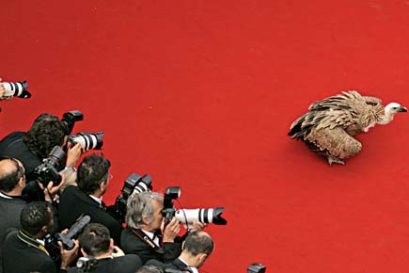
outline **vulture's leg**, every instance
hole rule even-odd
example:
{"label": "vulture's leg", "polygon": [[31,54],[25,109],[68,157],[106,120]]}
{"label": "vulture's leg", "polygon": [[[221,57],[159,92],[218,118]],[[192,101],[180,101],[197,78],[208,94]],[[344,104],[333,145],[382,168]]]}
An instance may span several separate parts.
{"label": "vulture's leg", "polygon": [[342,160],[333,156],[329,155],[328,155],[327,159],[330,166],[332,166],[332,164],[337,163],[335,164],[345,165],[345,162]]}

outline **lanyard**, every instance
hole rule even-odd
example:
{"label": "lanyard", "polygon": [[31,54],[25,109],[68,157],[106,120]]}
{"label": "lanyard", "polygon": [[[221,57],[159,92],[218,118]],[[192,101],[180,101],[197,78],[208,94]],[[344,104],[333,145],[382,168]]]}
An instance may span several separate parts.
{"label": "lanyard", "polygon": [[48,252],[44,246],[27,235],[25,234],[20,230],[17,235],[18,239],[19,239],[23,242],[33,247],[38,249],[43,252],[48,256],[50,256]]}

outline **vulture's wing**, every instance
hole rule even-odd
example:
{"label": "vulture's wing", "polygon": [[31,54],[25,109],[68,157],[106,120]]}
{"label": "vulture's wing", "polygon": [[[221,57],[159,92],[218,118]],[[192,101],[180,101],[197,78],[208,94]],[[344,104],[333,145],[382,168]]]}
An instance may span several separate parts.
{"label": "vulture's wing", "polygon": [[354,114],[352,112],[345,110],[334,110],[330,109],[325,111],[312,111],[308,112],[302,116],[292,123],[289,134],[291,136],[294,138],[305,138],[311,131],[313,129],[319,130],[324,128],[328,128],[333,129],[339,127],[345,129],[347,128],[356,122]]}
{"label": "vulture's wing", "polygon": [[358,141],[352,137],[344,130],[340,127],[332,128],[327,127],[322,129],[313,128],[310,133],[306,138],[306,140],[315,144],[320,150],[328,152],[329,154],[338,158],[343,159],[351,157],[358,153],[362,149],[362,144]]}
{"label": "vulture's wing", "polygon": [[318,101],[310,105],[309,110],[312,111],[325,111],[330,109],[335,110],[346,110],[356,112],[357,114],[365,111],[371,105],[368,105],[364,97],[360,95],[357,91],[348,91],[319,101]]}

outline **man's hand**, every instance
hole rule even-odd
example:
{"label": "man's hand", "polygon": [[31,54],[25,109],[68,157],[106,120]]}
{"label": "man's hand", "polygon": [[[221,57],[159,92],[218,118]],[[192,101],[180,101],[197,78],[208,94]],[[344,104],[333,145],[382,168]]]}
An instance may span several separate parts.
{"label": "man's hand", "polygon": [[62,178],[60,184],[54,186],[54,182],[52,182],[52,181],[48,183],[47,187],[44,187],[42,183],[40,182],[38,182],[38,186],[43,190],[45,198],[45,201],[49,202],[53,202],[53,201],[59,192],[61,188],[65,183],[65,179],[63,175],[61,175]]}
{"label": "man's hand", "polygon": [[64,249],[62,244],[59,240],[58,242],[59,248],[60,246],[61,260],[61,269],[66,270],[71,263],[76,259],[79,246],[78,240],[73,240],[74,244],[75,244],[73,248],[74,249],[68,250]]}
{"label": "man's hand", "polygon": [[0,77],[0,100],[7,100],[13,98],[10,96],[4,96],[4,95],[6,91],[2,83],[1,84],[2,80]]}
{"label": "man's hand", "polygon": [[[181,230],[179,222],[176,218],[172,218],[172,219],[164,229],[162,228],[163,232],[163,242],[173,242],[177,235],[180,231]],[[162,227],[164,226],[164,221],[162,224]]]}
{"label": "man's hand", "polygon": [[192,232],[200,231],[204,230],[204,229],[207,225],[207,224],[199,222],[194,222],[191,224],[189,224],[189,231]]}
{"label": "man's hand", "polygon": [[81,156],[82,152],[82,148],[80,144],[78,143],[73,146],[68,148],[66,164],[66,167],[75,167]]}

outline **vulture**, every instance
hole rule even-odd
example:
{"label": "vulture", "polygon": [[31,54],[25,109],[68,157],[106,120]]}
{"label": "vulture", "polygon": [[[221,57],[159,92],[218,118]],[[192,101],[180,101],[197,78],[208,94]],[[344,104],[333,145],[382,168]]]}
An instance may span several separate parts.
{"label": "vulture", "polygon": [[354,156],[362,149],[362,144],[353,137],[363,132],[366,132],[377,124],[385,125],[392,121],[396,113],[401,112],[407,112],[407,108],[394,101],[382,107],[382,102],[379,98],[367,96],[362,96],[358,91],[345,91],[340,94],[312,103],[307,112],[292,123],[288,135],[293,138],[302,140],[312,151],[326,158],[330,166],[334,163],[345,165],[344,160]]}

